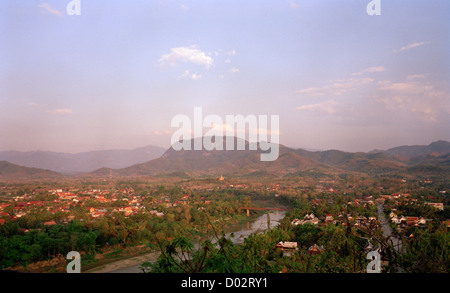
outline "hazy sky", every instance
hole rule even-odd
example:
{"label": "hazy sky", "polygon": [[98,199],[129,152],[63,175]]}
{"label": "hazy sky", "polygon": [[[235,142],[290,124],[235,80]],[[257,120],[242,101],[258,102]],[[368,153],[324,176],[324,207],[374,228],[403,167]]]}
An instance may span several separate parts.
{"label": "hazy sky", "polygon": [[203,0],[199,1],[179,0],[132,0],[81,0],[81,16],[68,16],[65,10],[69,0],[0,0],[0,150],[45,150],[67,152],[120,148],[134,148],[152,144],[169,148],[172,133],[171,120],[177,113],[193,117],[194,107],[203,107],[203,115],[280,115],[280,143],[292,147],[362,151],[385,149],[400,145],[427,144],[439,139],[450,140],[450,0],[423,0],[419,1],[381,0],[381,16],[369,16],[365,10],[369,0],[336,1],[278,0]]}

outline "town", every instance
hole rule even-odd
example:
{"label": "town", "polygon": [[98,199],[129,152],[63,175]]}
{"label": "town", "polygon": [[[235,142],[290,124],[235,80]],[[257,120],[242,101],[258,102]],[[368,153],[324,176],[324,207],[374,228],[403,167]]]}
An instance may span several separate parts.
{"label": "town", "polygon": [[[334,178],[295,178],[266,180],[260,179],[225,178],[221,176],[214,178],[171,180],[151,179],[119,180],[91,178],[84,181],[68,180],[62,183],[46,182],[5,182],[0,185],[0,239],[2,243],[0,251],[2,269],[10,269],[22,271],[63,271],[66,263],[63,256],[73,249],[82,252],[83,268],[91,268],[117,256],[125,256],[131,250],[135,253],[159,250],[161,243],[169,243],[181,235],[193,241],[200,241],[217,230],[226,231],[234,224],[249,221],[258,216],[271,215],[267,209],[280,207],[286,210],[284,218],[279,225],[249,238],[266,237],[267,253],[257,256],[272,259],[263,271],[292,272],[323,270],[327,266],[314,269],[309,258],[313,256],[323,262],[323,257],[333,255],[334,261],[344,257],[348,267],[337,270],[359,272],[365,268],[364,255],[371,251],[382,251],[393,248],[399,256],[408,252],[408,244],[432,237],[449,237],[447,232],[450,225],[447,190],[436,188],[432,181],[420,181],[408,182],[404,179]],[[386,270],[398,269],[400,256],[395,259],[386,255],[383,261]],[[142,266],[144,271],[155,271],[162,270],[154,265],[149,267]],[[448,255],[444,252],[443,266],[448,262]],[[249,214],[248,207],[255,207]]]}

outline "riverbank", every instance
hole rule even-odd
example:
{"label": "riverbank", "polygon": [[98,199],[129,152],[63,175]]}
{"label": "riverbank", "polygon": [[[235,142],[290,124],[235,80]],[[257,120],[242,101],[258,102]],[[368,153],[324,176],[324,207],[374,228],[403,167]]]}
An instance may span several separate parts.
{"label": "riverbank", "polygon": [[[148,247],[143,245],[129,246],[125,248],[119,246],[103,249],[101,253],[97,253],[95,255],[82,256],[82,262],[81,273],[140,273],[139,268],[142,263],[156,261],[160,255],[159,251],[152,250]],[[231,220],[225,225],[218,225],[221,227],[215,227],[217,232],[222,231],[225,233],[225,237],[230,239],[236,244],[242,243],[247,236],[253,233],[259,233],[267,230],[267,214],[259,211],[248,217]],[[31,273],[66,273],[66,268],[68,261],[61,255],[50,260],[42,261],[29,264],[25,267],[18,265],[8,269],[13,271]],[[277,226],[284,217],[286,212],[271,212],[271,227]],[[199,239],[193,241],[197,248]],[[209,236],[215,238],[213,233]],[[230,237],[233,233],[234,237]]]}
{"label": "riverbank", "polygon": [[[240,224],[240,226],[234,226],[234,231],[228,231],[225,235],[226,238],[231,240],[233,243],[238,245],[243,243],[245,238],[250,235],[254,233],[260,233],[265,231],[268,229],[267,216],[268,215],[264,214],[256,218],[257,219],[250,220]],[[143,262],[149,262],[156,261],[158,257],[155,258],[155,255],[150,254],[148,259],[138,258],[132,259],[129,263],[135,261],[135,264],[127,267],[123,267],[128,263],[126,262],[118,261],[117,266],[121,266],[121,268],[111,270],[116,264],[112,263],[110,267],[105,267],[101,269],[101,273],[139,273],[141,272],[139,268]],[[275,211],[271,212],[270,221],[270,227],[275,227],[284,219],[286,212],[282,211]],[[194,243],[194,248],[198,250],[198,243]],[[88,273],[93,273],[98,272],[93,270]],[[213,238],[213,243],[215,242]],[[141,261],[138,263],[136,262]]]}
{"label": "riverbank", "polygon": [[[109,272],[118,269],[124,268],[135,265],[143,258],[146,259],[153,258],[157,259],[160,254],[144,245],[137,245],[124,248],[120,246],[111,247],[103,250],[102,252],[98,252],[94,255],[81,255],[81,273],[100,272]],[[27,266],[16,265],[5,270],[10,271],[25,273],[66,273],[66,267],[69,261],[62,255],[48,260],[37,261],[26,265]]]}
{"label": "riverbank", "polygon": [[[142,263],[147,262],[152,262],[157,260],[161,253],[157,251],[153,251],[144,254],[134,255],[127,257],[123,259],[111,259],[107,262],[102,264],[98,262],[95,265],[95,267],[89,268],[85,271],[81,271],[84,273],[140,273],[139,267]],[[219,231],[223,231],[229,237],[231,233],[242,230],[242,227],[250,228],[250,223],[254,223],[261,217],[266,217],[260,213],[255,213],[254,215],[240,219],[235,219],[226,225],[219,227],[215,227]],[[197,244],[198,239],[194,241],[194,245],[197,249],[198,242]],[[207,237],[214,238],[214,234],[211,230],[211,234]]]}
{"label": "riverbank", "polygon": [[82,273],[108,273],[117,271],[132,267],[140,266],[143,263],[149,261],[156,261],[161,253],[157,251],[152,252],[119,260],[115,260],[102,265],[98,265],[91,269],[85,271]]}

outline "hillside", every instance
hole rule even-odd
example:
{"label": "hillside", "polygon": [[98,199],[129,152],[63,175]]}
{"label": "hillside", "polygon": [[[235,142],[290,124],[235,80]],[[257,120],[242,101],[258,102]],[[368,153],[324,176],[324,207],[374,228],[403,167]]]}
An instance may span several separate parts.
{"label": "hillside", "polygon": [[[168,149],[160,158],[126,168],[114,170],[114,175],[127,176],[142,176],[149,175],[153,176],[165,174],[186,174],[192,176],[201,176],[226,174],[228,176],[248,176],[252,174],[263,174],[269,176],[285,176],[289,174],[302,174],[306,171],[325,174],[349,172],[372,174],[386,174],[406,171],[409,165],[394,159],[385,153],[353,153],[334,150],[313,152],[300,149],[297,150],[280,145],[280,150],[278,159],[272,162],[260,162],[260,150],[254,151],[247,150],[249,143],[245,142],[247,149],[243,151],[217,150],[212,151],[200,150],[186,150],[176,151],[172,148]],[[110,170],[105,168],[94,171],[91,175],[108,175]],[[194,141],[190,141],[193,147]]]}
{"label": "hillside", "polygon": [[336,167],[343,170],[367,173],[378,173],[396,171],[404,169],[406,165],[393,159],[390,157],[382,153],[364,153],[360,152],[354,153],[346,152],[335,150],[313,152],[302,150],[296,150],[296,153],[302,156],[313,159],[324,164]]}
{"label": "hillside", "polygon": [[103,167],[114,168],[122,168],[145,162],[160,157],[166,149],[154,146],[148,146],[131,150],[111,150],[84,152],[76,154],[38,151],[29,152],[7,151],[0,152],[0,160],[4,160],[22,166],[46,169],[65,174],[90,172]]}
{"label": "hillside", "polygon": [[[306,170],[316,167],[323,164],[310,159],[300,156],[287,147],[280,145],[280,153],[278,159],[272,162],[261,162],[260,157],[261,150],[252,151],[248,150],[248,142],[245,142],[247,150],[239,150],[234,151],[228,150],[216,150],[212,151],[200,150],[186,150],[176,151],[171,147],[159,158],[145,163],[114,171],[115,174],[126,176],[157,175],[178,172],[183,172],[195,176],[224,174],[231,175],[244,175],[262,171],[266,174],[270,174],[274,176],[281,176],[295,171]],[[101,169],[92,173],[98,175],[106,175],[109,169]],[[237,140],[235,140],[235,149],[237,149]],[[193,145],[193,139],[190,144]]]}
{"label": "hillside", "polygon": [[49,170],[34,168],[25,167],[10,163],[6,161],[0,161],[0,179],[41,179],[60,178],[64,177],[60,174]]}
{"label": "hillside", "polygon": [[371,153],[377,152],[382,153],[400,162],[403,162],[411,166],[422,163],[426,163],[430,158],[434,157],[434,158],[445,155],[450,153],[450,142],[440,140],[427,145],[401,146],[382,151],[372,151]]}
{"label": "hillside", "polygon": [[[39,152],[20,153],[16,152],[0,152],[0,157],[6,155],[27,161],[31,165],[48,166],[35,174],[29,170],[21,170],[10,167],[4,169],[4,176],[13,177],[17,175],[23,176],[46,176],[53,177],[56,173],[45,170],[50,166],[65,173],[83,172],[90,176],[144,176],[188,177],[205,176],[258,176],[262,175],[272,177],[295,176],[295,174],[313,174],[317,176],[346,173],[357,173],[388,176],[393,175],[418,174],[425,176],[436,174],[445,178],[450,170],[449,143],[444,141],[435,142],[427,146],[402,146],[384,151],[360,152],[353,153],[336,150],[318,151],[310,151],[302,149],[293,149],[279,144],[279,156],[277,160],[269,162],[262,162],[260,157],[261,151],[258,144],[255,151],[249,149],[249,143],[245,141],[239,141],[245,145],[245,150],[227,151],[224,139],[224,150],[187,150],[175,151],[172,147],[164,151],[162,148],[148,147],[132,150],[120,150],[89,152],[73,155],[61,153]],[[239,139],[235,138],[234,145],[236,149]],[[190,140],[192,149],[196,140]],[[5,175],[10,171],[12,175]]]}

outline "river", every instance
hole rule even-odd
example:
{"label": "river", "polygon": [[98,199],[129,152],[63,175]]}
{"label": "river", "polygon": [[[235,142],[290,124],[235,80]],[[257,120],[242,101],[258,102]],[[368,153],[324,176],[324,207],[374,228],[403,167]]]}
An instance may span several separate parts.
{"label": "river", "polygon": [[383,233],[383,235],[386,239],[390,240],[391,244],[394,248],[397,251],[401,251],[401,240],[394,236],[392,236],[392,230],[389,224],[389,222],[386,218],[384,214],[384,209],[383,204],[379,204],[378,207],[378,212],[379,220],[380,220]]}
{"label": "river", "polygon": [[[252,221],[249,221],[240,225],[235,225],[237,226],[232,228],[233,232],[229,232],[225,234],[226,238],[231,240],[235,244],[242,244],[245,238],[254,233],[258,233],[266,231],[268,229],[267,216],[267,212],[265,214],[259,217]],[[280,221],[284,219],[286,212],[284,211],[270,211],[270,227],[272,228],[279,225]],[[109,273],[140,273],[141,271],[139,268],[140,264],[112,271]],[[198,249],[199,245],[198,243],[195,243],[193,248]],[[235,235],[231,239],[231,234]],[[148,261],[155,261],[155,259],[152,259]],[[210,239],[214,242],[215,242],[215,239]]]}

